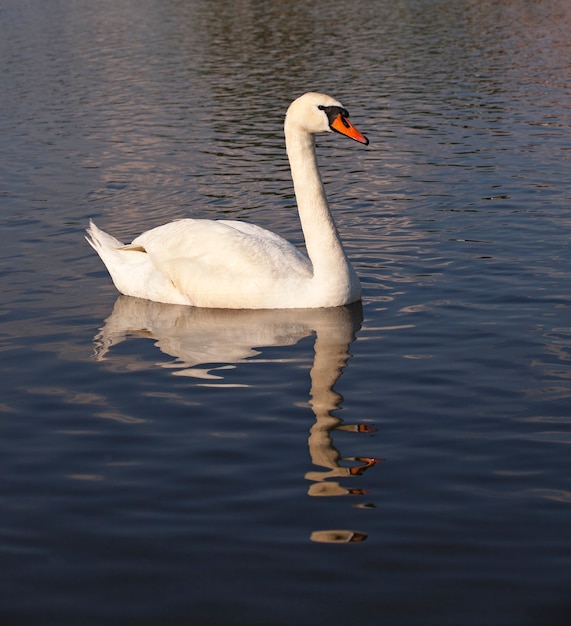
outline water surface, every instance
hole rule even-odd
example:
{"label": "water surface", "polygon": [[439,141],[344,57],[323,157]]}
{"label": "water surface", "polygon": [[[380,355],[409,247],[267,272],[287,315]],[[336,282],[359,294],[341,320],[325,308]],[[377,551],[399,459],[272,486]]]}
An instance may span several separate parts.
{"label": "water surface", "polygon": [[[566,1],[503,0],[252,2],[176,1],[8,2],[0,7],[0,139],[1,421],[0,614],[3,624],[184,624],[228,626],[360,623],[407,625],[566,625],[571,581],[570,519],[571,369],[570,145],[571,9]],[[160,305],[118,296],[100,261],[82,238],[89,218],[124,241],[155,225],[186,216],[251,220],[302,244],[282,136],[283,115],[290,101],[307,90],[325,91],[341,100],[372,144],[366,149],[336,135],[318,138],[318,154],[335,218],[363,286],[363,306],[317,311],[215,311]]]}

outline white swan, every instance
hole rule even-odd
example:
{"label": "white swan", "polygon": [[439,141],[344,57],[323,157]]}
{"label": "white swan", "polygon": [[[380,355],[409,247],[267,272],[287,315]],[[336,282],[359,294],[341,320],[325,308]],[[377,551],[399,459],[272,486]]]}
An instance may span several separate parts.
{"label": "white swan", "polygon": [[123,294],[158,302],[216,308],[243,309],[309,308],[342,306],[360,300],[361,290],[359,281],[345,254],[329,208],[316,162],[314,137],[316,133],[336,131],[366,145],[369,141],[348,121],[348,113],[338,101],[324,94],[306,93],[291,104],[287,112],[284,126],[287,149],[302,228],[309,259],[282,237],[255,225],[239,221],[194,219],[183,219],[146,231],[127,246],[101,230],[91,220],[86,239],[103,260],[117,289]]}

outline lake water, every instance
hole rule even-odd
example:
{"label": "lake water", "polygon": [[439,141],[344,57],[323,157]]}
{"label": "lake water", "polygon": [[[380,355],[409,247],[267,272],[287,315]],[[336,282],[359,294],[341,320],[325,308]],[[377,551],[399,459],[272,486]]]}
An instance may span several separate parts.
{"label": "lake water", "polygon": [[[0,308],[1,364],[0,620],[3,625],[299,626],[341,624],[516,626],[569,624],[571,597],[571,4],[565,0],[265,0],[49,0],[6,0],[0,4]],[[242,219],[256,222],[302,244],[281,130],[288,102],[309,89],[331,93],[349,109],[353,122],[371,141],[368,149],[334,134],[318,138],[318,155],[334,215],[364,290],[362,306],[314,311],[214,311],[161,305],[119,297],[99,259],[82,237],[89,218],[126,242],[144,230],[184,216]]]}

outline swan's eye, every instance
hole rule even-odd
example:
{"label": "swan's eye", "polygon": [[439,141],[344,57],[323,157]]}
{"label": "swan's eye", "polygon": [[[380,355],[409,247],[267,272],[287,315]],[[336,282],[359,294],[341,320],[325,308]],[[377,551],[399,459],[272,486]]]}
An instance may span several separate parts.
{"label": "swan's eye", "polygon": [[341,116],[344,126],[348,127],[346,120],[349,116],[348,110],[338,106],[330,106],[318,105],[318,109],[325,112],[331,125],[337,117]]}

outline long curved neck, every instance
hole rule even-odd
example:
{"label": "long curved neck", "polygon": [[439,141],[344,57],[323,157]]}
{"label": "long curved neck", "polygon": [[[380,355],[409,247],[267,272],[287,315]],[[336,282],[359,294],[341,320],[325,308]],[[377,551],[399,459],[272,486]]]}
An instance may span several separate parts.
{"label": "long curved neck", "polygon": [[288,155],[301,224],[308,254],[313,266],[314,277],[318,279],[331,280],[335,277],[339,279],[351,272],[350,268],[328,205],[322,181],[318,169],[315,151],[314,136],[301,128],[286,123],[285,127],[286,147]]}

